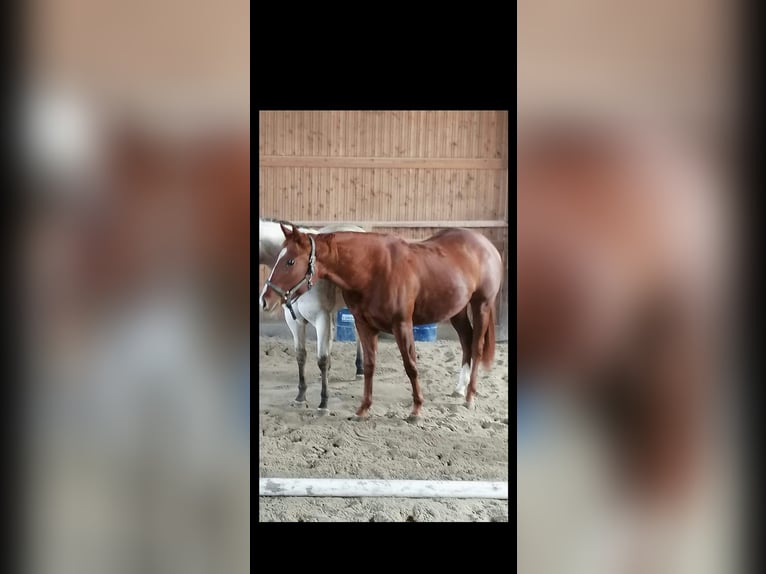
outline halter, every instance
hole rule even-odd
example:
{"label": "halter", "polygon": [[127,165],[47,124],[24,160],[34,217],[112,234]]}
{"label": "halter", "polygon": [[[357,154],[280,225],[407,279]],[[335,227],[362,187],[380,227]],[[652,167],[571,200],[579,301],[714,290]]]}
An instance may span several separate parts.
{"label": "halter", "polygon": [[293,305],[301,295],[291,298],[292,294],[301,287],[304,283],[308,283],[308,290],[311,290],[313,286],[311,280],[315,272],[316,251],[315,246],[315,241],[312,235],[308,235],[311,247],[308,264],[308,269],[306,274],[299,282],[289,289],[285,291],[270,281],[266,280],[266,285],[276,292],[283,299],[283,304],[290,312],[294,320],[298,320],[291,305]]}

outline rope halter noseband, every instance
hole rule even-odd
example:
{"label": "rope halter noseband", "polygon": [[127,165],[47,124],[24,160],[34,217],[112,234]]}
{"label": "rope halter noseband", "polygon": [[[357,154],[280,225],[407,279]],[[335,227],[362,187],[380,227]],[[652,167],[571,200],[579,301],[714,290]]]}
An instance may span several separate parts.
{"label": "rope halter noseband", "polygon": [[308,284],[308,290],[311,290],[313,286],[311,280],[315,272],[316,250],[314,236],[308,235],[310,243],[310,251],[308,263],[308,270],[304,277],[295,285],[286,291],[271,282],[267,280],[266,284],[282,298],[283,304],[290,312],[294,320],[298,320],[292,306],[298,299],[300,295],[293,297],[292,296],[304,283]]}

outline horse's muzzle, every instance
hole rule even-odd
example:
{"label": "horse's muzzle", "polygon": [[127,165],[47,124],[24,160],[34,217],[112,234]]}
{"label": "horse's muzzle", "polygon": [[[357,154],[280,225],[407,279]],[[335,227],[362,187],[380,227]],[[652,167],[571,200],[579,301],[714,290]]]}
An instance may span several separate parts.
{"label": "horse's muzzle", "polygon": [[268,285],[265,285],[263,289],[259,298],[259,302],[262,309],[267,312],[271,312],[277,307],[280,302],[280,298],[270,289]]}

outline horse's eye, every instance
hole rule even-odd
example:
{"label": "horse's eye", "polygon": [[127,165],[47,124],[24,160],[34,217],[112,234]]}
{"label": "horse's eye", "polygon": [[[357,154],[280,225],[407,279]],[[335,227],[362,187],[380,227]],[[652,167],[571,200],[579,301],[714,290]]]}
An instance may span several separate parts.
{"label": "horse's eye", "polygon": [[294,265],[295,261],[294,259],[288,259],[286,263],[289,267],[290,266]]}

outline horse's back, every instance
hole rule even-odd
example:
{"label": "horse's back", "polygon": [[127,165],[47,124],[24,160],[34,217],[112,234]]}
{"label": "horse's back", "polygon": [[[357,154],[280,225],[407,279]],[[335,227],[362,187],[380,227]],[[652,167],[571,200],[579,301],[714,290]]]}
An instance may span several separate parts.
{"label": "horse's back", "polygon": [[394,238],[386,239],[390,253],[391,268],[388,273],[397,281],[416,285],[417,293],[415,304],[416,320],[425,317],[423,309],[437,310],[433,316],[439,315],[439,320],[451,317],[466,306],[471,301],[493,301],[499,292],[503,274],[503,264],[499,252],[486,237],[474,231],[460,228],[452,228],[443,230],[423,241],[410,241]]}
{"label": "horse's back", "polygon": [[501,282],[503,273],[502,257],[497,249],[485,235],[472,230],[461,228],[450,228],[440,232],[422,242],[423,245],[434,245],[443,251],[450,265],[464,266],[464,271],[473,270],[477,275],[486,288],[492,289]]}

